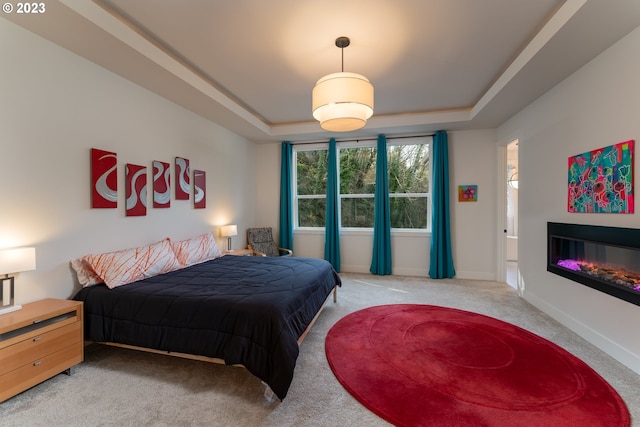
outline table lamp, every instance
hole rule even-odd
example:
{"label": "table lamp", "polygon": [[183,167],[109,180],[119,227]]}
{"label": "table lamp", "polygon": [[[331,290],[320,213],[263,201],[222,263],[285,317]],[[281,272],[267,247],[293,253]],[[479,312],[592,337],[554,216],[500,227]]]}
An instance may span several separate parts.
{"label": "table lamp", "polygon": [[227,237],[227,241],[228,243],[227,247],[227,251],[231,251],[231,238],[232,236],[236,236],[238,234],[237,229],[237,225],[232,224],[232,225],[221,226],[221,236],[223,237]]}
{"label": "table lamp", "polygon": [[35,248],[31,247],[25,247],[21,248],[17,248],[0,250],[0,275],[4,273],[5,277],[0,278],[0,315],[16,311],[21,309],[22,305],[14,305],[14,277],[8,275],[11,273],[18,273],[20,272],[34,270],[36,266],[36,261]]}

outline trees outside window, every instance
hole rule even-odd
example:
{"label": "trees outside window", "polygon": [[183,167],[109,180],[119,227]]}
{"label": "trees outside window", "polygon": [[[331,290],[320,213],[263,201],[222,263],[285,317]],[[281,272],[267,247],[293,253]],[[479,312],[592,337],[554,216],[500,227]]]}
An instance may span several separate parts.
{"label": "trees outside window", "polygon": [[425,144],[414,144],[391,146],[387,148],[391,223],[391,228],[416,229],[427,229],[428,223],[428,214],[430,179],[430,167],[429,146]]}
{"label": "trees outside window", "polygon": [[[400,144],[388,144],[387,149],[391,226],[395,229],[428,229],[430,174],[429,142],[407,142]],[[338,151],[341,222],[341,228],[352,228],[373,229],[376,164],[376,147],[371,145],[345,145],[338,144]],[[325,226],[327,167],[327,146],[308,148],[303,146],[294,147],[296,186],[295,190],[296,228],[320,228]]]}
{"label": "trees outside window", "polygon": [[328,167],[328,149],[320,149],[318,150],[294,150],[294,154],[296,169],[295,173],[296,179],[296,183],[295,195],[297,211],[297,227],[325,227],[326,203],[327,173]]}

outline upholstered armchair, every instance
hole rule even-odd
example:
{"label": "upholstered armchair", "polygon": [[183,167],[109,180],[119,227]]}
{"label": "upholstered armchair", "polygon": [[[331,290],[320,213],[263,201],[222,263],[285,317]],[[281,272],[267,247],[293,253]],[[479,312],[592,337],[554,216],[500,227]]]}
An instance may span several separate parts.
{"label": "upholstered armchair", "polygon": [[251,228],[247,229],[247,236],[248,248],[258,255],[263,256],[290,256],[293,254],[292,250],[277,246],[272,235],[272,227],[264,227],[262,228]]}

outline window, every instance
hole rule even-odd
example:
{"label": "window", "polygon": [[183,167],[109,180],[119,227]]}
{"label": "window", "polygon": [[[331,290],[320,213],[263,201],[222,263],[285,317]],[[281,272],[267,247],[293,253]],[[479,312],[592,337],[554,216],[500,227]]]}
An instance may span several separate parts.
{"label": "window", "polygon": [[345,148],[339,150],[339,164],[340,178],[339,182],[340,194],[340,206],[341,228],[373,228],[374,220],[374,201],[376,170],[376,147],[357,147],[355,148]]}
{"label": "window", "polygon": [[[429,225],[428,215],[430,179],[430,167],[429,144],[423,141],[405,141],[401,144],[387,144],[391,225],[395,229],[414,229],[427,230]],[[373,229],[376,164],[376,145],[338,143],[338,156],[341,228]],[[295,214],[297,228],[323,228],[325,222],[328,149],[326,145],[308,147],[302,146],[294,147],[295,181]]]}
{"label": "window", "polygon": [[391,227],[405,229],[427,229],[430,222],[428,215],[430,179],[430,165],[429,146],[425,144],[406,144],[387,147],[388,162]]}
{"label": "window", "polygon": [[294,164],[297,165],[295,174],[296,180],[295,193],[297,217],[297,227],[325,227],[326,201],[327,176],[328,158],[328,149],[321,150],[298,150],[294,151]]}

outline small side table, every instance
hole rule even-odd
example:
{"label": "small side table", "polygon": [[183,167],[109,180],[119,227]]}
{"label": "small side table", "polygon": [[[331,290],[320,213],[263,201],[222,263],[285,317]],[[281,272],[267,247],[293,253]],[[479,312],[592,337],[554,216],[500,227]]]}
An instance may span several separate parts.
{"label": "small side table", "polygon": [[45,299],[23,305],[21,310],[0,316],[0,403],[9,398],[64,371],[70,375],[74,367],[84,360],[83,313],[83,303],[78,301],[54,299]]}
{"label": "small side table", "polygon": [[253,250],[247,249],[234,249],[236,250],[226,251],[225,250],[224,255],[243,256],[253,256],[254,254]]}

